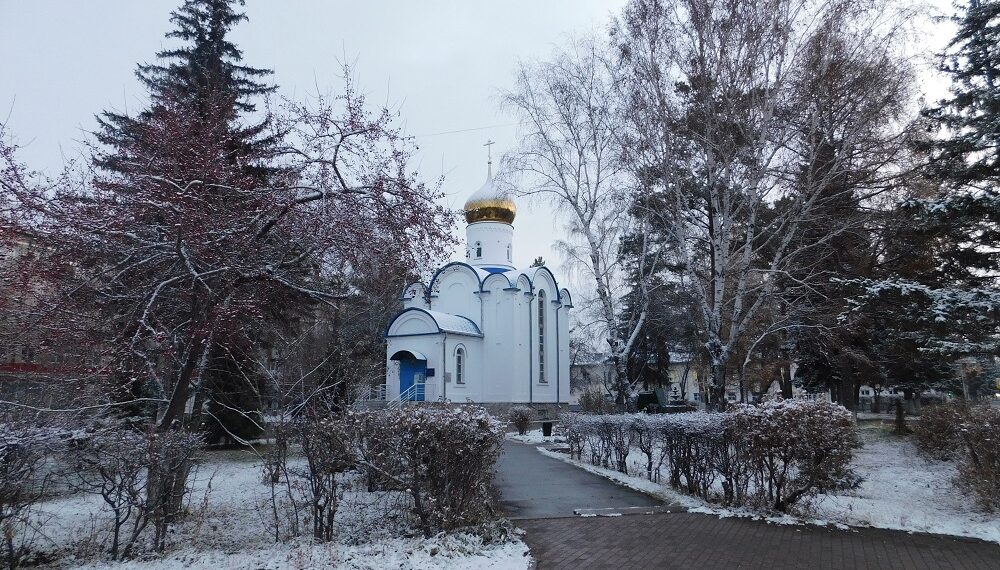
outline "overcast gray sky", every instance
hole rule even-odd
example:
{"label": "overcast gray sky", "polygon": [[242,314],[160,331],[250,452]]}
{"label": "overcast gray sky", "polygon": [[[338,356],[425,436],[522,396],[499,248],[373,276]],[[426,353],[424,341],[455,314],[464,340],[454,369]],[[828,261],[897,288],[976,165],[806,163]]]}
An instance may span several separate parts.
{"label": "overcast gray sky", "polygon": [[[400,110],[408,132],[418,137],[420,169],[429,180],[444,172],[448,206],[458,208],[484,182],[486,171],[485,140],[495,140],[494,156],[514,146],[517,132],[513,119],[498,112],[497,91],[510,85],[517,60],[543,58],[568,36],[605,30],[610,15],[619,11],[625,0],[576,0],[436,1],[248,0],[246,8],[250,21],[239,26],[234,35],[249,65],[271,68],[283,94],[293,97],[337,89],[340,60],[356,61],[361,84],[374,103],[387,102]],[[140,108],[143,93],[133,74],[137,62],[150,60],[164,44],[163,34],[170,29],[169,14],[181,0],[0,0],[0,53],[4,54],[0,85],[0,120],[10,114],[10,130],[25,147],[22,157],[34,168],[55,169],[62,163],[61,153],[76,154],[78,140],[95,125],[93,115],[105,108]],[[553,265],[561,265],[552,245],[562,230],[547,205],[521,202],[515,226],[515,261],[520,267],[541,254]],[[938,49],[951,30],[937,26],[928,29],[927,41],[919,41],[921,49]],[[936,97],[943,89],[929,83],[924,90]],[[950,0],[932,0],[947,11]]]}
{"label": "overcast gray sky", "polygon": [[[419,168],[429,180],[444,172],[447,205],[458,209],[486,178],[486,149],[481,145],[492,138],[494,156],[513,147],[517,131],[512,118],[499,113],[496,92],[510,84],[517,60],[544,57],[568,35],[604,29],[611,13],[617,12],[625,0],[402,1],[248,0],[246,10],[250,21],[239,26],[233,34],[249,65],[274,69],[274,79],[285,95],[297,97],[338,88],[339,61],[356,61],[361,84],[375,105],[386,102],[400,109],[408,134],[417,135]],[[76,141],[95,126],[93,115],[104,108],[140,108],[143,93],[133,74],[137,62],[150,60],[163,45],[170,12],[181,0],[0,0],[0,52],[5,55],[0,79],[0,121],[10,113],[10,130],[25,147],[22,158],[37,169],[58,169],[62,155],[78,152]],[[515,226],[515,263],[526,266],[538,254],[555,263],[553,217],[546,205],[521,203]],[[464,225],[457,230],[464,238]]]}

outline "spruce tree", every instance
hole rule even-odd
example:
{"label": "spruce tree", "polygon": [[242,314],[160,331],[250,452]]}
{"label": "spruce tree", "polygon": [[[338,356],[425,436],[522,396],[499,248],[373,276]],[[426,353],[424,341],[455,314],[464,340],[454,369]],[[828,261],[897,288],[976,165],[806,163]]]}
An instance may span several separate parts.
{"label": "spruce tree", "polygon": [[[233,163],[239,163],[256,175],[266,176],[271,169],[260,168],[260,155],[275,143],[274,139],[263,135],[268,125],[267,119],[254,123],[245,124],[245,116],[256,111],[254,99],[272,92],[277,88],[263,81],[273,73],[269,70],[242,65],[243,52],[227,37],[232,28],[248,18],[235,7],[244,5],[244,0],[186,0],[182,6],[171,14],[171,22],[176,26],[165,37],[182,42],[180,46],[159,51],[156,55],[157,62],[138,65],[136,75],[149,92],[151,106],[136,116],[106,110],[98,117],[99,127],[96,138],[104,145],[117,149],[134,143],[141,147],[146,125],[150,123],[158,109],[168,106],[179,106],[193,111],[202,124],[200,129],[190,129],[191,136],[211,135],[226,139],[224,152]],[[130,165],[113,151],[98,157],[97,162],[100,167],[115,173],[127,173]]]}
{"label": "spruce tree", "polygon": [[[105,146],[93,159],[106,174],[96,182],[105,191],[127,195],[144,192],[149,178],[156,175],[174,180],[201,181],[197,189],[205,217],[227,216],[227,209],[246,199],[243,190],[251,186],[270,187],[283,172],[271,165],[276,136],[268,134],[270,125],[267,117],[255,121],[250,115],[256,111],[255,100],[276,89],[265,81],[272,71],[243,65],[243,52],[227,37],[234,27],[248,18],[238,10],[245,0],[187,0],[170,16],[175,28],[165,36],[176,44],[158,52],[154,63],[139,64],[135,73],[149,94],[149,107],[134,115],[109,111],[100,114],[97,140]],[[261,405],[258,382],[246,371],[254,368],[232,360],[239,354],[253,363],[249,341],[215,337],[209,352],[213,356],[195,403],[205,402],[217,412],[216,399],[228,402],[227,413],[214,413],[210,429],[242,438],[255,437],[260,427],[245,418],[258,416]],[[163,221],[155,212],[148,217],[148,231],[156,234]],[[149,396],[143,387],[124,382],[130,396]],[[243,326],[253,331],[259,323],[244,320]]]}
{"label": "spruce tree", "polygon": [[940,101],[938,106],[927,111],[925,115],[934,120],[934,126],[946,129],[948,135],[933,142],[932,147],[935,152],[934,168],[937,173],[958,185],[965,185],[995,191],[1000,179],[1000,49],[1000,0],[970,0],[966,6],[964,15],[953,17],[959,29],[946,50],[940,70],[951,77],[952,83],[950,97]]}

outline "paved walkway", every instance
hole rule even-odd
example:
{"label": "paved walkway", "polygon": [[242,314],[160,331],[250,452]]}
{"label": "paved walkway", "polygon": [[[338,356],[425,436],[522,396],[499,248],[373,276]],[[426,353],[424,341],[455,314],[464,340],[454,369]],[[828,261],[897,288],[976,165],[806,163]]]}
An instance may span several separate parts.
{"label": "paved walkway", "polygon": [[574,510],[580,508],[614,508],[659,506],[660,502],[649,496],[615,484],[604,478],[555,459],[545,457],[536,450],[536,446],[509,441],[504,444],[504,454],[497,468],[495,483],[501,492],[502,504],[511,519],[530,519],[574,516]]}
{"label": "paved walkway", "polygon": [[710,515],[680,513],[610,517],[573,517],[573,509],[591,507],[655,506],[655,500],[555,459],[540,455],[533,446],[507,442],[496,480],[509,513],[526,532],[525,539],[540,570],[588,568],[676,568],[803,569],[1000,569],[1000,545],[965,539],[874,529],[841,530],[811,526],[784,526],[737,518],[720,519]]}

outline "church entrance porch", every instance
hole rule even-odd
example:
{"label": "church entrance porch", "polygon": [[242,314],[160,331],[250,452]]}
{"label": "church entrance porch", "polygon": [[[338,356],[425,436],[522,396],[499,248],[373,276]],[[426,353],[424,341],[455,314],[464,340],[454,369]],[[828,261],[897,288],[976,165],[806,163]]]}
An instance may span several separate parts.
{"label": "church entrance porch", "polygon": [[406,350],[402,350],[395,353],[390,359],[399,361],[399,392],[401,401],[424,401],[426,396],[426,390],[427,358],[421,354]]}

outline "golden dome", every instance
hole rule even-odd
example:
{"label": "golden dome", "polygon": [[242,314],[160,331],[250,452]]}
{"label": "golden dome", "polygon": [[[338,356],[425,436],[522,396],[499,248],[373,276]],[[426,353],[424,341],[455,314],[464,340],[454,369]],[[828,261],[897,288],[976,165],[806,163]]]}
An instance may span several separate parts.
{"label": "golden dome", "polygon": [[516,205],[509,195],[497,188],[493,183],[492,179],[488,179],[485,184],[470,197],[463,209],[468,224],[490,221],[511,224],[516,216]]}

